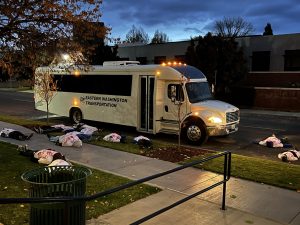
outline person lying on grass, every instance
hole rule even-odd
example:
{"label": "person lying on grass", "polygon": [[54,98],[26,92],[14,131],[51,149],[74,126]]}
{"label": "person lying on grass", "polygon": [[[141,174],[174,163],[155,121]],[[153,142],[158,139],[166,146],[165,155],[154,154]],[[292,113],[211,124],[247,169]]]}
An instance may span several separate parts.
{"label": "person lying on grass", "polygon": [[299,160],[300,156],[300,152],[296,150],[291,150],[278,154],[278,158],[282,160],[284,162],[292,161],[296,161]]}

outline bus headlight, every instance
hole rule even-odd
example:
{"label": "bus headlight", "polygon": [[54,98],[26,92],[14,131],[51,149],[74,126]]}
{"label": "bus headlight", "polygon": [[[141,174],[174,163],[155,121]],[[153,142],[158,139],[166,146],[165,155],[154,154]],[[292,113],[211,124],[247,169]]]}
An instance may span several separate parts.
{"label": "bus headlight", "polygon": [[218,117],[213,116],[209,118],[208,117],[208,121],[212,123],[216,123],[217,124],[222,123],[222,119]]}

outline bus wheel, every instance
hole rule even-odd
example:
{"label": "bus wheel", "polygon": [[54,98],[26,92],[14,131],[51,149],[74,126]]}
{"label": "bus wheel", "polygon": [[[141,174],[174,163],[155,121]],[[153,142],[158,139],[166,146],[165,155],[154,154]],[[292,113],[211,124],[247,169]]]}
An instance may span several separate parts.
{"label": "bus wheel", "polygon": [[208,137],[206,131],[205,127],[201,122],[197,121],[198,122],[192,122],[188,123],[184,129],[184,134],[186,139],[188,143],[195,145],[200,145],[206,142]]}
{"label": "bus wheel", "polygon": [[81,110],[77,108],[73,108],[72,110],[71,108],[70,114],[70,118],[73,123],[80,123],[82,120],[83,119]]}

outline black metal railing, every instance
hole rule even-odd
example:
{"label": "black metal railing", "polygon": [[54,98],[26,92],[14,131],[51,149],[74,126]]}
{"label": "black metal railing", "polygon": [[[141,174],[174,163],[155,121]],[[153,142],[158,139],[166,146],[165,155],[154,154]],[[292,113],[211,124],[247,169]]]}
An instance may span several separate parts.
{"label": "black metal railing", "polygon": [[30,203],[40,203],[59,202],[63,202],[66,204],[73,201],[80,201],[84,202],[91,201],[104,196],[120,191],[139,184],[179,171],[220,157],[224,156],[223,173],[223,180],[220,181],[186,197],[166,207],[161,209],[130,224],[133,225],[140,224],[148,220],[189,200],[197,196],[218,186],[223,184],[222,198],[222,202],[221,209],[225,211],[226,189],[226,182],[230,179],[231,171],[231,152],[226,151],[221,153],[204,158],[199,160],[184,164],[173,169],[130,182],[111,189],[88,196],[72,197],[54,197],[32,198],[0,198],[0,204]]}

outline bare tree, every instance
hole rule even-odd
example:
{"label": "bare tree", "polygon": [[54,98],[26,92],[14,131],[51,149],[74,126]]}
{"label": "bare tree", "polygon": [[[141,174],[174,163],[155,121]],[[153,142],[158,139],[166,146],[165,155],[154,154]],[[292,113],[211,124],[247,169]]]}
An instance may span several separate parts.
{"label": "bare tree", "polygon": [[126,38],[125,42],[130,43],[142,43],[147,44],[149,41],[149,37],[147,33],[141,27],[137,28],[137,27],[133,25],[131,29],[130,29],[126,35]]}
{"label": "bare tree", "polygon": [[215,21],[214,28],[216,34],[225,37],[233,37],[244,36],[250,34],[254,31],[253,25],[249,22],[246,22],[242,17],[224,17],[223,20],[219,20]]}
{"label": "bare tree", "polygon": [[183,103],[183,99],[182,96],[183,98],[182,92],[181,92],[185,82],[184,76],[182,75],[181,74],[180,81],[181,91],[179,93],[178,111],[178,123],[179,125],[178,130],[179,128],[178,135],[178,148],[180,151],[181,147],[181,136],[182,126],[182,122],[181,107]]}
{"label": "bare tree", "polygon": [[180,84],[178,85],[174,85],[170,87],[171,89],[171,100],[176,106],[177,104],[177,112],[178,130],[178,145],[177,147],[180,151],[181,145],[181,140],[182,122],[182,117],[183,119],[185,115],[182,115],[181,107],[183,103],[184,99],[183,98],[183,87],[186,81],[185,80],[184,75],[181,75],[180,80]]}
{"label": "bare tree", "polygon": [[153,37],[151,41],[151,43],[156,44],[160,43],[164,43],[169,42],[169,37],[163,32],[158,31],[160,30],[156,30]]}
{"label": "bare tree", "polygon": [[35,89],[36,95],[39,99],[41,102],[45,102],[46,103],[47,113],[47,125],[49,122],[49,106],[57,91],[57,83],[54,79],[50,71],[50,69],[46,70],[41,70],[36,73],[35,74]]}
{"label": "bare tree", "polygon": [[34,76],[34,87],[37,99],[36,100],[42,104],[43,102],[46,104],[47,118],[47,125],[49,122],[49,107],[52,100],[55,96],[58,90],[57,81],[53,78],[53,73],[57,68],[61,71],[65,71],[70,73],[72,71],[80,70],[91,71],[91,66],[85,62],[86,60],[81,53],[77,52],[66,54],[56,54],[55,58],[48,67],[41,67],[36,70]]}

